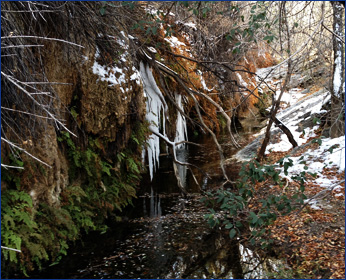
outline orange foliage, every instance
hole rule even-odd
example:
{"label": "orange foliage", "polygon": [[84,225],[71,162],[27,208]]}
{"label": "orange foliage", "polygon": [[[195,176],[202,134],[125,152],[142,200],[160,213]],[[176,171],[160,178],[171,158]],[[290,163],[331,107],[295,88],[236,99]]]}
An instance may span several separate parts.
{"label": "orange foliage", "polygon": [[[176,57],[168,53],[168,54],[162,51],[160,55],[169,67],[180,75],[187,82],[187,86],[192,89],[210,96],[215,102],[220,103],[220,101],[216,91],[213,87],[213,82],[215,79],[212,75],[206,72],[200,71],[197,63],[193,61],[180,57]],[[218,132],[220,129],[218,120],[216,107],[203,97],[199,96],[195,96],[201,107],[201,112],[203,120],[208,127],[213,130]],[[185,34],[177,31],[174,35],[183,44],[171,45],[165,40],[161,41],[168,47],[169,47],[172,53],[186,57],[191,57],[191,47],[188,39]],[[170,86],[170,91],[182,94],[186,91],[177,83],[174,80]],[[189,100],[190,102],[187,107],[187,110],[191,110],[194,106],[193,100]],[[163,39],[165,37],[164,28],[158,30]],[[202,83],[204,80],[204,86]]]}
{"label": "orange foliage", "polygon": [[[258,94],[256,78],[254,74],[258,68],[268,67],[274,65],[275,61],[268,51],[263,51],[260,55],[258,49],[254,50],[249,50],[242,59],[238,63],[236,78],[241,86],[243,81],[248,89],[241,94],[236,93],[226,101],[229,105],[223,104],[227,106],[231,105],[233,108],[241,104],[237,113],[239,117],[244,118],[252,116],[250,111],[257,113],[259,111],[254,105],[259,101],[256,97]],[[162,50],[159,51],[160,56],[170,68],[176,72],[187,81],[190,88],[208,95],[217,103],[221,103],[217,90],[214,88],[216,77],[210,73],[199,71],[197,63],[182,57],[177,57]],[[181,55],[185,57],[192,57],[191,52],[191,48],[188,35],[183,32],[175,32],[174,35],[180,43],[178,44],[171,44],[167,41],[173,37],[165,37],[165,25],[158,31],[162,39],[157,39],[173,53],[177,55]],[[220,131],[219,122],[217,116],[217,109],[208,101],[204,97],[195,96],[202,108],[202,114],[203,120],[208,127],[215,131]],[[170,90],[181,94],[186,91],[174,81],[170,86]],[[194,106],[193,102],[190,98],[187,110],[191,110]],[[265,46],[261,46],[261,50],[265,50]],[[241,82],[239,77],[241,77]]]}
{"label": "orange foliage", "polygon": [[249,91],[243,91],[242,93],[246,98],[246,102],[242,103],[241,109],[238,113],[238,117],[247,117],[251,110],[256,112],[257,110],[255,106],[259,99],[255,97],[259,95],[257,87],[257,82],[254,74],[258,68],[264,68],[272,66],[276,64],[275,60],[268,51],[265,50],[265,46],[261,46],[262,50],[249,50],[244,56],[238,63],[237,71],[239,69],[237,76],[238,83],[241,85],[244,82]]}

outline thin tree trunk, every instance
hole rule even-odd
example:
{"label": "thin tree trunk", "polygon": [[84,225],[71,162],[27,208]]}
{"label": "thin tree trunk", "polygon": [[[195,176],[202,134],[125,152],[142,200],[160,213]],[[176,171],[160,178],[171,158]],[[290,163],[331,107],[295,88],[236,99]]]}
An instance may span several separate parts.
{"label": "thin tree trunk", "polygon": [[339,38],[344,36],[343,27],[344,29],[344,9],[343,5],[339,2],[331,2],[333,9],[333,42],[334,60],[333,75],[331,95],[331,124],[330,137],[335,138],[341,136],[345,134],[345,110],[344,106],[345,104],[344,100],[345,96],[345,79],[344,44]]}
{"label": "thin tree trunk", "polygon": [[[292,60],[290,57],[287,62],[288,66],[286,77],[282,86],[280,90],[280,94],[276,102],[273,97],[272,107],[269,120],[266,131],[264,140],[263,141],[259,153],[258,151],[257,161],[261,162],[265,155],[266,148],[269,143],[271,134],[270,132],[272,125],[275,121],[277,112],[278,112],[280,106],[280,102],[283,94],[287,89],[288,84],[292,73]],[[286,16],[286,2],[282,2],[280,9],[280,22],[280,26],[285,26],[287,35],[287,51],[290,56],[290,33]],[[292,135],[288,129],[287,129],[292,137],[288,137],[294,140]]]}
{"label": "thin tree trunk", "polygon": [[277,116],[274,116],[274,121],[276,125],[277,126],[285,133],[288,139],[292,145],[293,147],[297,147],[298,145],[298,144],[295,140],[291,132],[280,120],[275,117]]}

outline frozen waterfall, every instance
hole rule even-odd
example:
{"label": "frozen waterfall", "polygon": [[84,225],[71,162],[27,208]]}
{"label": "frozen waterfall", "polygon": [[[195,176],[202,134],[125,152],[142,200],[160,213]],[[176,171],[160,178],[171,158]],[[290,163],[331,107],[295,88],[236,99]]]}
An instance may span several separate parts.
{"label": "frozen waterfall", "polygon": [[[144,88],[144,92],[147,98],[146,103],[146,118],[150,124],[150,128],[152,131],[159,132],[160,121],[162,120],[163,135],[165,135],[165,121],[166,117],[165,113],[167,110],[167,105],[162,94],[160,90],[157,86],[151,70],[148,64],[146,67],[142,61],[140,64],[140,73]],[[150,174],[150,177],[152,180],[154,171],[158,168],[159,164],[160,144],[159,137],[153,134],[152,134],[148,140],[148,150],[147,148]]]}
{"label": "frozen waterfall", "polygon": [[[165,130],[165,121],[168,116],[166,113],[168,109],[168,107],[162,94],[155,81],[150,67],[142,62],[140,64],[140,74],[143,84],[144,90],[144,94],[146,98],[146,118],[150,124],[150,130],[154,132],[160,133],[160,127],[162,130],[162,135],[168,139]],[[151,181],[153,178],[153,174],[159,166],[160,144],[160,138],[154,134],[151,134],[147,142],[147,150],[149,169]],[[174,142],[179,142],[187,140],[187,130],[185,117],[178,111],[177,113],[176,130],[176,134]],[[180,150],[185,150],[184,144],[176,145],[178,160],[182,160],[184,161],[187,159],[182,155],[185,153]],[[182,166],[178,165],[179,175],[184,183],[186,179],[186,166]],[[175,99],[177,105],[183,112],[182,98],[182,94],[176,94]],[[142,154],[146,154],[144,150]]]}

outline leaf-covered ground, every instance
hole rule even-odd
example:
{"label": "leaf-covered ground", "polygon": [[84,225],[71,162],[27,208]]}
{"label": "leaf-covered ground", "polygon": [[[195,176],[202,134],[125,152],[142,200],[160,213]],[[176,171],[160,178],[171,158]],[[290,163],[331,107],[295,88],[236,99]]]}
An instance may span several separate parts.
{"label": "leaf-covered ground", "polygon": [[[288,215],[279,217],[270,228],[274,242],[275,254],[280,258],[287,261],[288,266],[294,271],[294,277],[319,279],[324,278],[334,278],[345,279],[345,150],[345,136],[334,139],[322,137],[324,128],[318,125],[320,120],[315,118],[311,127],[303,127],[306,122],[305,116],[315,114],[320,115],[328,112],[323,109],[322,105],[327,103],[329,96],[327,92],[319,95],[315,93],[325,91],[320,86],[312,86],[309,90],[297,89],[292,89],[283,95],[283,109],[295,105],[295,109],[282,111],[277,116],[288,126],[298,143],[299,148],[294,150],[284,134],[273,134],[275,141],[266,148],[266,164],[273,164],[285,156],[289,156],[293,162],[293,166],[288,170],[288,174],[280,173],[282,186],[276,185],[268,181],[257,183],[255,187],[258,200],[270,194],[278,194],[284,192],[288,195],[301,187],[291,178],[296,174],[306,170],[305,193],[307,197],[302,206]],[[272,86],[278,82],[270,78],[269,82]],[[252,206],[255,210],[259,205]],[[262,68],[262,72],[267,70]]]}
{"label": "leaf-covered ground", "polygon": [[[305,164],[310,172],[316,174],[315,176],[307,175],[305,186],[305,194],[307,198],[304,205],[286,216],[279,217],[277,221],[271,226],[276,252],[279,257],[287,260],[287,264],[295,271],[300,278],[334,278],[345,279],[345,191],[344,187],[345,171],[340,170],[344,161],[345,148],[344,137],[340,139],[339,144],[334,146],[327,143],[336,140],[322,138],[322,144],[314,143],[309,145],[295,153],[293,158],[306,158]],[[255,186],[260,196],[281,192],[291,193],[300,186],[295,182],[290,180],[290,174],[281,177],[286,182],[284,187],[274,186],[267,182],[259,183]],[[284,156],[290,155],[291,150],[284,152],[272,152],[267,155],[267,163],[272,164]],[[307,140],[319,139],[319,134]],[[297,161],[293,169],[300,170]],[[332,163],[332,157],[341,164]],[[323,147],[327,148],[323,152]],[[330,145],[333,149],[329,149]]]}
{"label": "leaf-covered ground", "polygon": [[[339,184],[340,188],[335,189],[331,191],[317,184],[315,179],[311,175],[305,185],[306,187],[305,193],[308,198],[315,197],[316,203],[309,204],[312,200],[308,199],[302,208],[293,212],[289,215],[280,217],[271,227],[277,253],[281,258],[286,259],[288,264],[297,273],[300,278],[314,278],[318,279],[323,278],[345,278],[345,208],[344,183]],[[322,173],[326,177],[331,179],[340,181],[344,180],[345,172],[340,173],[338,169],[334,168],[325,168]],[[266,190],[268,192],[282,191],[282,188],[275,186],[271,188],[265,187],[265,183],[257,186],[258,189]],[[284,154],[279,154],[270,155],[270,161],[275,161]],[[288,183],[285,191],[289,192],[291,188],[299,187],[292,183]]]}

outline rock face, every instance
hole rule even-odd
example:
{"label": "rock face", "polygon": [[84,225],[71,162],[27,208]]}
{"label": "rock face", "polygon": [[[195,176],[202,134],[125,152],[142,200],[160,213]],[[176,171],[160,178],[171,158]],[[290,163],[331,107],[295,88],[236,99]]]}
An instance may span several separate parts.
{"label": "rock face", "polygon": [[[40,57],[42,63],[34,66],[35,71],[44,73],[46,80],[56,83],[51,85],[55,95],[50,105],[57,118],[61,120],[70,131],[72,143],[83,151],[87,150],[90,143],[90,138],[99,140],[102,144],[98,145],[101,154],[112,166],[117,160],[117,155],[128,147],[131,136],[138,122],[145,126],[146,99],[143,93],[143,87],[138,70],[140,61],[144,58],[138,58],[139,49],[137,39],[128,34],[129,23],[107,18],[101,20],[113,26],[112,30],[106,29],[104,24],[99,22],[97,16],[86,13],[85,20],[91,20],[93,29],[89,30],[90,26],[79,19],[74,21],[73,32],[81,33],[81,46],[72,46],[65,42],[46,41],[41,53],[33,52],[33,56]],[[46,122],[44,129],[35,131],[36,136],[31,139],[33,145],[24,148],[50,166],[30,168],[22,173],[22,186],[32,197],[35,203],[43,201],[53,206],[59,206],[59,196],[68,184],[74,184],[69,175],[70,167],[68,163],[71,158],[69,147],[57,140],[64,132],[61,126],[53,122]],[[245,121],[259,112],[255,106],[256,100],[247,92],[227,94],[234,88],[220,89],[220,83],[214,75],[191,60],[177,57],[172,60],[171,54],[152,48],[163,63],[178,73],[186,70],[193,87],[207,95],[215,102],[220,104],[233,115]],[[163,38],[152,37],[174,54],[200,59],[193,38],[196,27],[185,27],[182,32],[166,38],[164,28],[158,31]],[[195,96],[202,108],[202,118],[206,125],[215,131],[220,131],[221,127],[217,108],[213,106],[204,98]],[[249,51],[240,62],[241,67],[253,71],[258,67],[263,67],[274,62],[268,53],[259,54]],[[186,114],[198,119],[192,100],[175,81],[166,79],[173,96],[180,96]],[[36,32],[51,32],[50,37],[68,33],[68,27],[65,22],[66,17],[70,16],[66,11],[55,17],[46,17],[49,23],[58,23],[53,30],[48,25]],[[257,93],[255,77],[247,72],[234,77],[231,73],[225,73],[224,78],[237,80],[242,87],[246,86]],[[171,119],[167,131],[169,138],[174,138],[178,113],[171,110]],[[225,55],[231,60],[233,55],[228,52],[227,40],[219,51],[221,58]],[[76,12],[86,11],[70,4],[69,8]],[[160,79],[159,74],[153,71],[157,84]],[[141,40],[146,38],[142,34],[137,34]],[[25,161],[31,161],[30,157],[23,156]],[[233,113],[232,107],[238,108]]]}
{"label": "rock face", "polygon": [[[118,219],[117,215],[135,196],[141,170],[142,150],[145,143],[147,124],[144,119],[146,112],[146,102],[135,56],[128,39],[119,25],[116,39],[110,40],[106,47],[99,43],[98,35],[84,44],[84,48],[65,42],[47,41],[40,53],[30,52],[31,57],[38,57],[41,63],[35,64],[28,70],[37,73],[39,84],[49,84],[50,88],[42,94],[48,97],[39,99],[41,93],[37,94],[37,102],[44,100],[41,111],[28,111],[33,116],[43,116],[43,120],[29,123],[24,119],[13,119],[22,133],[17,139],[12,137],[11,127],[3,128],[9,140],[17,144],[22,150],[13,156],[10,148],[2,143],[2,160],[7,165],[23,165],[24,169],[19,172],[15,169],[10,170],[2,178],[2,198],[9,203],[1,203],[6,215],[13,219],[13,223],[7,224],[3,246],[21,249],[24,253],[10,258],[5,256],[6,273],[17,273],[20,269],[18,263],[29,271],[33,270],[35,263],[40,266],[49,258],[52,263],[68,246],[67,242],[77,239],[84,230],[101,230],[106,227],[105,220],[111,213],[113,219]],[[23,218],[12,212],[13,205],[18,205],[27,211],[30,216],[22,223]],[[5,104],[10,108],[23,111],[29,108],[31,103]],[[57,121],[47,117],[44,108],[53,114]],[[11,100],[11,90],[7,91],[7,100]],[[22,92],[18,91],[18,99],[22,98]],[[58,36],[53,29],[51,37]]]}
{"label": "rock face", "polygon": [[[128,53],[121,65],[124,77],[121,84],[112,84],[108,81],[102,81],[100,75],[94,73],[93,67],[96,62],[95,50],[91,49],[84,50],[79,56],[67,57],[64,53],[64,49],[56,44],[47,44],[44,55],[45,71],[48,79],[53,82],[57,81],[62,84],[54,86],[57,95],[54,105],[54,109],[58,114],[59,118],[67,121],[67,126],[77,137],[70,137],[80,145],[87,146],[89,135],[101,140],[109,145],[102,148],[106,151],[111,149],[110,158],[125,148],[129,140],[136,121],[143,121],[145,113],[145,100],[141,83],[138,76],[136,80],[132,77],[137,71]],[[32,145],[27,147],[28,152],[47,163],[51,168],[44,166],[40,167],[43,171],[38,173],[39,169],[26,166],[22,178],[22,187],[28,191],[32,197],[35,204],[43,201],[53,206],[59,206],[59,196],[61,192],[69,184],[73,183],[69,178],[68,171],[69,167],[66,150],[59,145],[57,140],[60,133],[53,125],[47,124],[44,130],[40,131]],[[33,162],[30,157],[24,156],[23,161]],[[111,75],[111,67],[105,75]],[[90,56],[83,56],[84,53]]]}
{"label": "rock face", "polygon": [[[53,126],[48,126],[43,134],[36,140],[34,145],[27,150],[31,153],[34,154],[39,158],[44,160],[51,168],[45,166],[40,168],[36,165],[34,163],[25,165],[24,173],[22,176],[22,186],[27,189],[33,200],[34,205],[36,205],[40,202],[44,201],[51,205],[58,207],[60,206],[60,193],[68,184],[69,180],[68,173],[68,162],[64,155],[58,146],[56,133]],[[23,156],[23,162],[32,162],[31,158],[27,156]]]}

